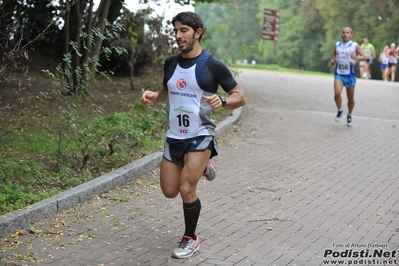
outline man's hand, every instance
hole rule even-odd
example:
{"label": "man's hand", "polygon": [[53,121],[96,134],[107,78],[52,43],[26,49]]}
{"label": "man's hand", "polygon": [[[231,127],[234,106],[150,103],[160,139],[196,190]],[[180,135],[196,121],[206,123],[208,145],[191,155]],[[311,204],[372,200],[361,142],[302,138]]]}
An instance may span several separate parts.
{"label": "man's hand", "polygon": [[211,96],[207,96],[203,95],[202,97],[211,107],[215,109],[216,108],[221,108],[222,106],[222,102],[220,98],[215,94]]}
{"label": "man's hand", "polygon": [[330,63],[332,64],[330,65],[335,65],[336,62],[335,59],[331,59]]}
{"label": "man's hand", "polygon": [[159,92],[149,91],[145,91],[142,96],[141,99],[142,103],[145,105],[147,105],[151,103],[155,103],[157,101],[159,94]]}

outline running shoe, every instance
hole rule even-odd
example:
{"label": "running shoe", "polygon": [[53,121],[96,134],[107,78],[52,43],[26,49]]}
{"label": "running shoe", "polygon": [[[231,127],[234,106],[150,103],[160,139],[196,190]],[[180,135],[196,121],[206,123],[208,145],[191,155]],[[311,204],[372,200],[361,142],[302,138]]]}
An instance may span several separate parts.
{"label": "running shoe", "polygon": [[352,119],[351,115],[348,114],[347,117],[347,125],[348,127],[352,127]]}
{"label": "running shoe", "polygon": [[195,240],[188,236],[184,235],[182,239],[177,248],[175,248],[172,254],[172,257],[175,258],[182,259],[190,257],[196,253],[199,252],[200,248],[200,244],[199,237],[200,236],[196,235],[196,240]]}
{"label": "running shoe", "polygon": [[339,110],[335,118],[335,121],[338,122],[340,121],[343,113],[343,110]]}
{"label": "running shoe", "polygon": [[216,175],[216,171],[214,167],[213,166],[209,160],[206,168],[206,169],[203,174],[204,177],[209,181],[211,181],[215,179]]}

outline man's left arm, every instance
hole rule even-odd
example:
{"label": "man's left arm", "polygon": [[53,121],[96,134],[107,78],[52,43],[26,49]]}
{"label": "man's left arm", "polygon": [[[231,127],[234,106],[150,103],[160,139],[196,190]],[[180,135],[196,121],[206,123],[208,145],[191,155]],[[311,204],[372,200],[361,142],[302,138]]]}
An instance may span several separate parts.
{"label": "man's left arm", "polygon": [[233,110],[244,105],[246,102],[245,96],[238,85],[235,86],[235,87],[227,92],[229,96],[225,98],[226,102],[227,103],[223,106],[223,104],[222,97],[220,97],[216,94],[214,94],[210,96],[203,95],[202,98],[213,108],[221,108],[223,107],[227,109],[232,110]]}
{"label": "man's left arm", "polygon": [[230,110],[233,110],[242,106],[245,105],[246,101],[245,97],[242,91],[238,85],[231,90],[227,92],[229,95],[230,96],[226,97],[226,105],[223,107]]}
{"label": "man's left arm", "polygon": [[366,56],[362,48],[357,44],[356,47],[356,53],[352,53],[351,56],[352,59],[358,61],[366,61]]}

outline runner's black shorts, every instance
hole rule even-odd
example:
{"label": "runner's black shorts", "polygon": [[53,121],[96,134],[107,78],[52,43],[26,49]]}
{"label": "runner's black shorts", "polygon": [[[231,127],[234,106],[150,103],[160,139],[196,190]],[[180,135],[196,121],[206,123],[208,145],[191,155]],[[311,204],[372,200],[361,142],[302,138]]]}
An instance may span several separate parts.
{"label": "runner's black shorts", "polygon": [[184,164],[184,155],[189,152],[202,151],[207,149],[211,150],[211,154],[210,158],[214,157],[214,156],[218,155],[218,149],[217,142],[214,136],[208,135],[210,136],[199,136],[191,138],[185,139],[180,139],[166,138],[164,145],[164,152],[163,156],[166,160],[171,162],[175,164]]}

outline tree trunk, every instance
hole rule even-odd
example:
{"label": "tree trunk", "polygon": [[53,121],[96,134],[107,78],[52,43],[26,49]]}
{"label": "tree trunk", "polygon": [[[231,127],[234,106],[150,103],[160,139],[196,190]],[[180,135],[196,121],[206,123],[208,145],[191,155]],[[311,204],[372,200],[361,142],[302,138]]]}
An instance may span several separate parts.
{"label": "tree trunk", "polygon": [[[111,4],[111,0],[101,0],[96,16],[96,26],[101,34],[104,34],[106,23],[106,19],[108,15],[109,9]],[[103,41],[99,36],[95,36],[95,44],[91,52],[91,56],[90,57],[94,59],[94,63],[90,63],[89,67],[91,75],[91,78],[94,79],[95,75],[95,64],[98,62],[99,58],[98,58],[102,47],[102,43]]]}
{"label": "tree trunk", "polygon": [[[93,23],[95,18],[93,18],[93,0],[90,0],[89,8],[88,13],[89,11],[88,18],[86,24],[86,31],[87,37],[85,41],[85,42],[87,49],[86,48],[83,52],[83,62],[88,62],[89,57],[90,57],[92,46],[91,38],[93,37],[93,33],[92,31],[93,27]],[[92,75],[88,75],[86,68],[83,68],[82,76],[85,78]]]}
{"label": "tree trunk", "polygon": [[[65,7],[67,10],[65,11],[64,18],[64,24],[65,22],[63,29],[63,41],[64,39],[63,46],[63,54],[66,54],[70,52],[69,46],[70,38],[70,8],[67,8],[65,3]],[[68,87],[66,88],[70,91],[73,87],[73,83],[71,77],[65,74],[64,75],[64,79],[66,82]],[[62,64],[62,68],[65,69],[66,69],[67,65],[65,61],[63,61]],[[64,6],[64,3],[62,3],[62,6]]]}
{"label": "tree trunk", "polygon": [[135,89],[134,84],[134,67],[136,63],[136,50],[133,49],[126,57],[127,57],[127,63],[129,67],[129,72],[130,84],[131,90],[133,90]]}
{"label": "tree trunk", "polygon": [[76,71],[80,65],[80,57],[79,53],[81,49],[80,40],[80,31],[82,27],[81,18],[81,0],[78,0],[72,7],[71,11],[73,16],[73,21],[72,19],[73,24],[71,28],[72,32],[71,34],[72,38],[72,40],[77,46],[77,51],[72,51],[71,56],[72,54],[72,60],[73,82],[73,87],[71,88],[71,92],[73,93],[77,91],[77,87],[79,83],[78,77],[76,73]]}

